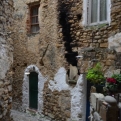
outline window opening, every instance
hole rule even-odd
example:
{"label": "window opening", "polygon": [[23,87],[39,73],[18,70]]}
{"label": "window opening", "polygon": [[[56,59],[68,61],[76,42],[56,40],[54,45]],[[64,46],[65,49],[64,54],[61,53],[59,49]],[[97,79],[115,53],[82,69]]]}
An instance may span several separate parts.
{"label": "window opening", "polygon": [[30,13],[31,26],[31,33],[37,33],[39,31],[39,27],[38,14],[39,5],[34,5],[36,6],[31,6],[30,12],[31,14]]}
{"label": "window opening", "polygon": [[107,0],[89,0],[89,5],[88,14],[87,12],[88,18],[87,16],[88,20],[88,24],[92,25],[95,24],[99,23],[103,23],[107,22]]}

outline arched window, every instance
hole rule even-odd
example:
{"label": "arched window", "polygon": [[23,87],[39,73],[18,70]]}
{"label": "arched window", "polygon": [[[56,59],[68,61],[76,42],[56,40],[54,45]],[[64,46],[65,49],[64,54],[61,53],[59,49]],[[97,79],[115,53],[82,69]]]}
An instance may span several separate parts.
{"label": "arched window", "polygon": [[31,72],[29,76],[29,108],[34,109],[36,109],[37,111],[38,107],[38,74],[35,72]]}

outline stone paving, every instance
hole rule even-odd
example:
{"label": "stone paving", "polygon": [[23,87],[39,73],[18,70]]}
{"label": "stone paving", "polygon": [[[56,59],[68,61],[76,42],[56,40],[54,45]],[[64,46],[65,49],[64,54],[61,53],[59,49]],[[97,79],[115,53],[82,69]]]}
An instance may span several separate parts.
{"label": "stone paving", "polygon": [[11,110],[11,115],[13,119],[13,121],[52,121],[50,118],[45,116],[41,114],[42,115],[38,114],[33,114],[20,112],[15,110]]}

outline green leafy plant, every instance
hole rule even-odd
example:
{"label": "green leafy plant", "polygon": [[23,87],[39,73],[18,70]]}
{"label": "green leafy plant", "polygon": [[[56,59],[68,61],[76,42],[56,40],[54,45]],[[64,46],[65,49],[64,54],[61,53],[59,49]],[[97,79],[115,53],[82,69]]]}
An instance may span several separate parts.
{"label": "green leafy plant", "polygon": [[108,90],[112,91],[116,91],[117,89],[117,84],[112,84],[108,83],[107,86]]}
{"label": "green leafy plant", "polygon": [[116,79],[117,83],[121,83],[121,74],[114,74],[113,73],[112,78]]}
{"label": "green leafy plant", "polygon": [[97,63],[95,67],[88,70],[86,78],[87,78],[87,80],[95,84],[99,84],[104,83],[105,79],[102,69],[102,67],[100,63]]}

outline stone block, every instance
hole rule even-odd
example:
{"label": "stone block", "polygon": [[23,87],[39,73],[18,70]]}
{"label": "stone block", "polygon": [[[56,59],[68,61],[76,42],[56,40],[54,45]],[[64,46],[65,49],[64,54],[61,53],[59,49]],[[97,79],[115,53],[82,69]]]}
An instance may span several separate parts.
{"label": "stone block", "polygon": [[75,79],[73,78],[76,77],[78,75],[78,71],[76,66],[74,66],[70,65],[70,70],[69,79],[71,80]]}
{"label": "stone block", "polygon": [[0,87],[3,87],[3,81],[0,81]]}
{"label": "stone block", "polygon": [[112,54],[108,54],[107,57],[107,59],[115,60],[116,58],[116,56]]}
{"label": "stone block", "polygon": [[89,43],[82,43],[83,48],[84,47],[88,47]]}
{"label": "stone block", "polygon": [[76,35],[79,36],[80,34],[80,32],[77,32]]}
{"label": "stone block", "polygon": [[95,111],[93,116],[95,121],[101,121],[101,116],[96,112]]}
{"label": "stone block", "polygon": [[105,101],[111,105],[114,104],[116,105],[117,102],[115,98],[111,96],[107,96],[103,99],[105,99]]}
{"label": "stone block", "polygon": [[48,116],[53,119],[54,117],[54,115],[50,113],[48,113]]}
{"label": "stone block", "polygon": [[121,70],[119,69],[115,70],[113,70],[113,73],[116,74],[120,74]]}
{"label": "stone block", "polygon": [[92,106],[96,111],[98,106],[99,107],[98,105],[97,107],[97,102],[99,99],[103,99],[104,97],[104,95],[100,93],[91,93],[91,102]]}
{"label": "stone block", "polygon": [[65,113],[66,117],[70,118],[70,113],[71,115],[70,111],[66,111]]}
{"label": "stone block", "polygon": [[107,110],[107,103],[105,102],[103,102],[100,108],[100,109],[99,113],[103,121],[108,121],[106,120]]}
{"label": "stone block", "polygon": [[110,77],[114,74],[112,72],[108,71],[104,74],[104,77]]}
{"label": "stone block", "polygon": [[100,113],[101,106],[104,101],[104,98],[99,98],[97,101],[97,112]]}
{"label": "stone block", "polygon": [[12,91],[12,86],[10,84],[8,87],[8,91]]}
{"label": "stone block", "polygon": [[88,61],[84,61],[83,60],[82,65],[80,68],[80,73],[85,73],[88,69]]}
{"label": "stone block", "polygon": [[106,63],[107,66],[110,66],[114,64],[116,62],[112,60],[107,60]]}
{"label": "stone block", "polygon": [[118,109],[117,102],[115,98],[111,96],[107,96],[106,95],[105,100],[108,104],[108,108],[106,116],[107,121],[118,121]]}
{"label": "stone block", "polygon": [[100,37],[102,36],[96,36],[93,38],[98,39],[102,38]]}
{"label": "stone block", "polygon": [[117,47],[115,48],[116,52],[121,52],[121,47]]}
{"label": "stone block", "polygon": [[108,43],[100,43],[100,47],[103,48],[104,48],[108,47]]}

